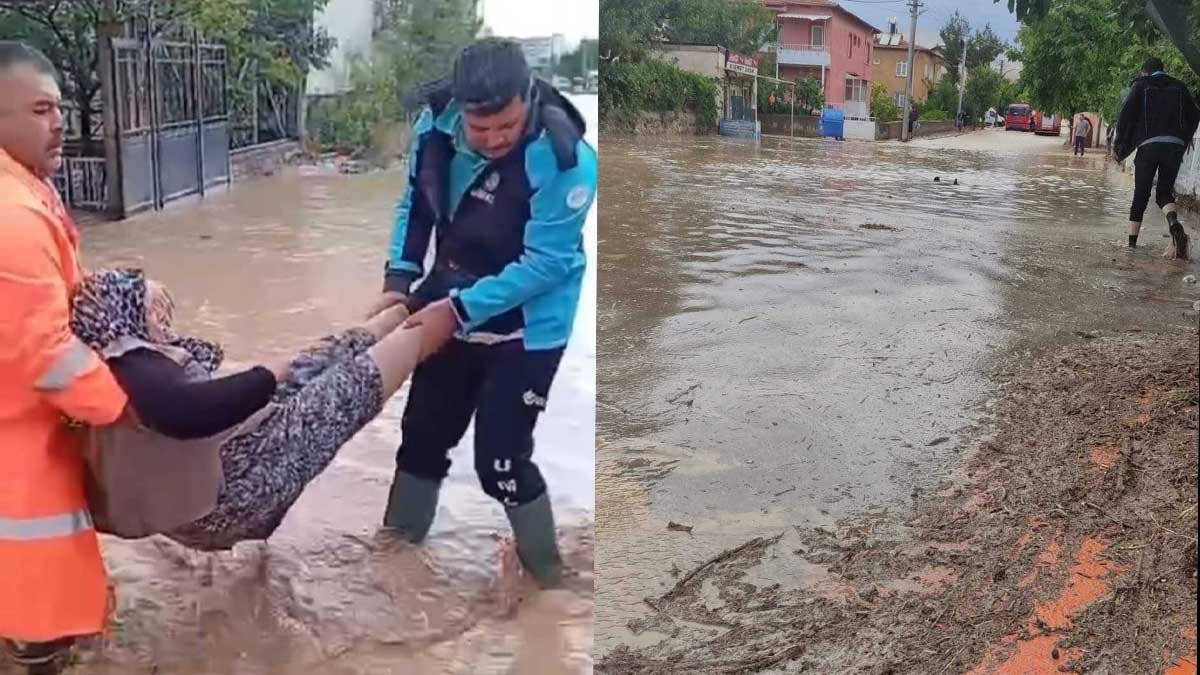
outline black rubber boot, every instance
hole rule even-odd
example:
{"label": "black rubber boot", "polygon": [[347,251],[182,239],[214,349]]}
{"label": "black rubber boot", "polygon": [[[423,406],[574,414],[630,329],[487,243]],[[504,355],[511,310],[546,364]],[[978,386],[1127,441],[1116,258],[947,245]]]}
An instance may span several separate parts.
{"label": "black rubber boot", "polygon": [[49,642],[31,642],[5,641],[5,646],[15,664],[24,666],[28,675],[58,675],[66,670],[70,665],[73,653],[74,638],[64,638]]}
{"label": "black rubber boot", "polygon": [[1175,247],[1175,257],[1178,259],[1189,259],[1189,238],[1178,218],[1177,213],[1168,214],[1169,226],[1169,231]]}
{"label": "black rubber boot", "polygon": [[544,589],[556,588],[561,584],[563,566],[559,551],[555,526],[550,500],[547,494],[543,493],[540,497],[528,503],[515,507],[506,507],[506,513],[511,524],[519,557],[523,565]]}
{"label": "black rubber boot", "polygon": [[440,482],[418,477],[398,469],[395,473],[383,521],[384,527],[395,531],[398,536],[413,543],[419,543],[424,540],[430,529],[436,514]]}

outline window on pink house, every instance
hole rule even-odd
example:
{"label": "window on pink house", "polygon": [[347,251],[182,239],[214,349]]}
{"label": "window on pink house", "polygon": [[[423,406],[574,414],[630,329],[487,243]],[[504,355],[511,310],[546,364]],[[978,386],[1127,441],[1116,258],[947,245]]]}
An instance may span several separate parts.
{"label": "window on pink house", "polygon": [[824,26],[820,25],[812,25],[811,30],[811,43],[813,47],[824,47]]}

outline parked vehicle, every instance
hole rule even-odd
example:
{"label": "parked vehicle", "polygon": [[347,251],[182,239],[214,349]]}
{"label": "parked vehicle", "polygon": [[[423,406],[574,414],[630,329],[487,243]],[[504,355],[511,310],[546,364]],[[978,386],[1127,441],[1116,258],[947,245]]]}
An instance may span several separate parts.
{"label": "parked vehicle", "polygon": [[1048,115],[1039,111],[1034,113],[1034,120],[1035,134],[1047,136],[1057,136],[1061,135],[1063,121],[1061,115],[1057,114]]}
{"label": "parked vehicle", "polygon": [[1033,130],[1031,123],[1032,119],[1033,111],[1029,104],[1019,103],[1009,105],[1005,113],[1005,126],[1007,130],[1029,131]]}

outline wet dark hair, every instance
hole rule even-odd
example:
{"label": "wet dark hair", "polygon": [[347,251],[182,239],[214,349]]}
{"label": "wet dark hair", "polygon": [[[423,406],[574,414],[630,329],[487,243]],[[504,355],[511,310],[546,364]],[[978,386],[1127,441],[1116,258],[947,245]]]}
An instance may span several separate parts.
{"label": "wet dark hair", "polygon": [[0,73],[16,66],[23,65],[30,65],[43,74],[57,78],[58,74],[52,62],[39,50],[22,42],[0,40]]}
{"label": "wet dark hair", "polygon": [[1144,63],[1142,67],[1142,72],[1149,74],[1166,70],[1162,59],[1155,57],[1149,57]]}
{"label": "wet dark hair", "polygon": [[533,80],[521,46],[516,41],[500,38],[486,38],[467,46],[461,51],[454,64],[451,86],[453,97],[462,103],[465,110],[469,112],[490,115],[500,111],[514,99],[528,100]]}

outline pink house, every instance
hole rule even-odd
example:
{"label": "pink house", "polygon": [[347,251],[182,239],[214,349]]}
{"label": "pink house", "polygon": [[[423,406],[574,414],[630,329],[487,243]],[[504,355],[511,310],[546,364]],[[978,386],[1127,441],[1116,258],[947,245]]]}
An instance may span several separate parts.
{"label": "pink house", "polygon": [[780,78],[793,81],[803,78],[814,78],[822,81],[827,107],[841,108],[848,116],[868,117],[873,36],[880,31],[864,20],[830,0],[765,0],[765,5],[775,12],[780,29],[778,43],[775,47]]}

